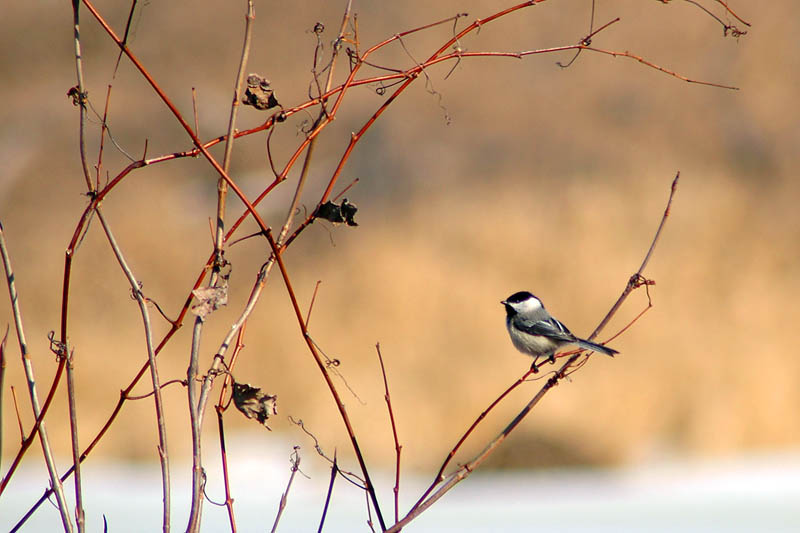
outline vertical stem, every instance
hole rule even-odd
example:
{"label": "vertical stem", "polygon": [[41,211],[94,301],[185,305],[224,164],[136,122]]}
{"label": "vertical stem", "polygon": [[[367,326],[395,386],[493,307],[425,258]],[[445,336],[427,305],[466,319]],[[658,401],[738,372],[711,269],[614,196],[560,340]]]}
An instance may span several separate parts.
{"label": "vertical stem", "polygon": [[66,368],[68,399],[73,463],[74,469],[74,482],[76,502],[76,507],[75,511],[77,528],[79,533],[83,533],[85,529],[85,515],[83,507],[82,488],[82,481],[80,465],[80,452],[78,439],[76,398],[74,379],[74,353],[69,350],[68,346],[64,346],[62,356],[67,358]]}
{"label": "vertical stem", "polygon": [[88,190],[93,192],[94,188],[86,156],[85,143],[86,103],[82,66],[82,61],[80,41],[79,18],[79,12],[80,0],[73,0],[74,44],[78,94],[76,100],[80,108],[79,143],[82,167]]}
{"label": "vertical stem", "polygon": [[196,316],[194,323],[191,346],[190,361],[187,371],[187,391],[189,406],[192,440],[192,455],[193,459],[192,472],[192,499],[189,520],[186,531],[195,532],[199,530],[200,515],[202,510],[203,478],[203,471],[201,457],[201,431],[202,421],[198,412],[199,408],[197,399],[198,360],[203,323],[201,317]]}
{"label": "vertical stem", "polygon": [[[193,459],[192,476],[192,499],[187,531],[192,532],[199,531],[202,508],[204,481],[201,448],[201,430],[203,421],[201,401],[205,401],[205,396],[198,397],[197,386],[199,348],[203,325],[202,319],[198,316],[195,320],[189,366],[187,370],[188,396],[192,435],[192,455]],[[255,13],[253,0],[247,0],[247,11],[245,19],[245,33],[243,47],[234,90],[234,94],[229,121],[227,138],[222,168],[228,174],[234,139],[235,124],[241,99],[241,93],[252,36],[252,23],[255,18]],[[228,183],[223,175],[218,180],[218,198],[215,237],[215,258],[208,286],[215,286],[218,279],[219,269],[223,262],[224,222]]]}
{"label": "vertical stem", "polygon": [[379,343],[376,343],[376,348],[381,368],[385,391],[385,399],[390,420],[395,446],[396,457],[395,474],[395,484],[393,489],[394,497],[394,518],[396,524],[399,519],[399,495],[400,477],[401,455],[402,447],[400,444],[394,415],[391,400],[386,372]]}
{"label": "vertical stem", "polygon": [[[80,468],[80,452],[77,425],[77,413],[75,397],[73,353],[70,353],[66,344],[66,338],[62,338],[62,357],[66,357],[67,388],[69,409],[73,465],[75,476],[74,480],[76,500],[76,522],[79,533],[83,532],[85,528],[85,516],[83,506],[81,473]],[[79,0],[73,0],[73,14],[74,48],[78,95],[76,100],[80,109],[79,114],[79,146],[82,168],[88,191],[94,191],[94,187],[91,177],[87,159],[85,138],[86,114],[86,91],[84,85],[80,39],[80,27]],[[98,184],[100,175],[100,165],[98,160]],[[105,132],[105,114],[102,125]],[[106,102],[106,111],[108,104],[108,96]],[[99,155],[102,157],[102,147]]]}
{"label": "vertical stem", "polygon": [[[23,366],[26,377],[34,416],[38,420],[42,412],[39,403],[33,369],[25,337],[18,297],[15,284],[14,274],[6,245],[2,223],[0,223],[0,252],[4,265],[9,293],[20,349]],[[55,492],[64,531],[72,533],[73,528],[68,511],[68,507],[61,482],[58,475],[50,446],[44,421],[42,419],[38,428],[38,432],[48,472],[50,476],[51,484]]]}
{"label": "vertical stem", "polygon": [[162,528],[164,533],[168,533],[170,529],[170,482],[167,438],[160,382],[156,360],[156,355],[153,343],[149,312],[137,280],[128,265],[99,207],[97,207],[96,212],[111,247],[131,287],[131,291],[139,306],[142,316],[145,333],[146,346],[152,382],[159,440],[158,452],[162,475],[162,492],[163,496],[162,519]]}
{"label": "vertical stem", "polygon": [[[235,136],[235,126],[242,95],[241,95],[252,35],[251,25],[255,17],[253,0],[248,0],[248,8],[246,16],[245,35],[242,53],[237,76],[231,108],[222,168],[228,173],[230,166],[230,162]],[[218,195],[217,220],[215,238],[215,249],[218,255],[222,252],[224,236],[224,225],[225,209],[228,185],[224,178],[220,177],[218,183]]]}

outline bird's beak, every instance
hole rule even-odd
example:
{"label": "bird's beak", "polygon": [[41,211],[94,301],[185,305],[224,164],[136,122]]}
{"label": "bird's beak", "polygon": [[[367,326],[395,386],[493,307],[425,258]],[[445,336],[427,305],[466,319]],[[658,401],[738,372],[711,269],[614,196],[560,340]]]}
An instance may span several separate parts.
{"label": "bird's beak", "polygon": [[500,303],[504,305],[507,305],[507,301],[505,300],[501,300]]}

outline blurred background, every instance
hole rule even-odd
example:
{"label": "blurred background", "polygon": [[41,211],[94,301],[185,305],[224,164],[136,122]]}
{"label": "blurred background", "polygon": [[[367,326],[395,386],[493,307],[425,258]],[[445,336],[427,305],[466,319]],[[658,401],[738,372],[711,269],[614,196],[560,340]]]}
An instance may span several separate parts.
{"label": "blurred background", "polygon": [[[614,359],[597,357],[550,393],[486,465],[487,469],[634,466],[675,460],[710,461],[762,454],[795,457],[800,447],[800,363],[793,353],[800,284],[797,149],[800,133],[797,95],[800,49],[790,27],[800,14],[797,4],[782,0],[756,10],[735,1],[730,6],[753,26],[745,27],[710,1],[703,5],[748,34],[726,37],[720,24],[691,2],[603,2],[596,6],[594,28],[620,16],[620,21],[592,38],[596,48],[631,52],[689,78],[739,87],[729,90],[687,83],[628,59],[584,52],[566,69],[573,52],[511,58],[468,58],[432,68],[394,103],[358,144],[334,192],[359,179],[345,196],[359,207],[354,228],[316,222],[284,256],[301,305],[306,309],[320,280],[310,323],[311,336],[330,358],[340,360],[336,380],[370,464],[391,475],[395,456],[375,344],[381,345],[403,450],[403,470],[427,478],[477,415],[528,368],[531,361],[516,352],[507,338],[500,300],[518,290],[532,290],[574,333],[586,337],[599,323],[641,263],[659,223],[676,171],[682,175],[669,220],[645,275],[657,283],[650,291],[654,307],[610,345],[622,353]],[[70,3],[46,1],[7,5],[0,40],[4,106],[0,107],[0,214],[9,247],[41,395],[50,384],[56,364],[47,342],[47,331],[58,330],[64,253],[87,201],[78,150],[78,112],[65,95],[75,82]],[[174,318],[212,249],[209,226],[216,204],[216,176],[204,159],[179,159],[135,171],[102,203],[108,219],[145,293]],[[286,418],[302,419],[329,455],[357,471],[342,423],[300,334],[282,281],[274,272],[250,322],[235,377],[279,396],[271,433],[231,411],[225,424],[244,449],[268,447],[279,465],[300,444],[309,471],[328,465],[313,452],[313,441]],[[225,133],[243,33],[244,3],[141,3],[134,18],[129,46],[191,123],[195,87],[201,139]],[[75,258],[71,288],[70,343],[75,350],[81,443],[93,439],[146,356],[139,312],[97,221],[93,221]],[[109,127],[116,144],[134,157],[161,155],[188,149],[192,143],[126,59],[113,77],[117,51],[85,9],[81,29],[86,84],[93,109],[101,114],[110,83]],[[290,108],[309,99],[316,22],[323,22],[325,56],[339,27],[345,2],[258,3],[248,71],[268,76],[282,105]],[[577,43],[589,30],[591,2],[545,2],[480,28],[459,43],[463,51],[519,51]],[[457,27],[500,10],[496,1],[355,3],[360,50],[405,30],[467,11]],[[351,137],[385,100],[374,85],[353,89],[317,146],[301,208],[312,210]],[[232,266],[230,303],[207,322],[200,366],[205,369],[242,308],[268,247],[254,238],[226,251]],[[157,461],[153,402],[131,401],[95,452],[97,459],[148,464]],[[1,298],[0,327],[11,324],[3,407],[3,473],[18,445],[18,429],[8,386],[15,386],[25,427],[31,424],[8,299]],[[231,175],[252,198],[272,181],[263,132],[236,141]],[[453,34],[453,23],[404,38],[371,57],[373,64],[403,69],[425,59]],[[544,382],[525,383],[487,419],[455,460],[467,461],[498,433]],[[185,389],[174,385],[164,390],[171,457],[187,458],[190,451]],[[158,358],[162,381],[185,378],[192,328],[183,327]],[[276,166],[283,168],[313,115],[299,113],[277,128],[270,143]],[[283,224],[300,166],[258,209],[273,227]],[[70,453],[64,388],[47,420],[52,442],[61,458]],[[598,338],[605,341],[646,307],[648,298],[640,288]],[[130,5],[104,1],[95,5],[121,35]],[[101,179],[113,178],[129,161],[106,141]],[[243,107],[238,129],[258,126],[269,114]],[[96,163],[100,134],[95,115],[88,136],[89,161]],[[206,420],[208,462],[217,461],[215,420]],[[157,340],[169,329],[152,308]],[[228,219],[238,218],[242,205],[231,196]],[[347,74],[346,60],[339,62],[336,80]],[[41,462],[35,445],[25,462]],[[240,235],[256,230],[248,221]]]}

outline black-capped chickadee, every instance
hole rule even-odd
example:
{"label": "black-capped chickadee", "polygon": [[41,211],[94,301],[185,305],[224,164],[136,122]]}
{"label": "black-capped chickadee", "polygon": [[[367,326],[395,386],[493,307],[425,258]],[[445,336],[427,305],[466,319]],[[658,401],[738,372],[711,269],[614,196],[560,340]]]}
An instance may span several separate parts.
{"label": "black-capped chickadee", "polygon": [[506,314],[506,325],[513,344],[520,352],[530,355],[535,359],[532,366],[535,373],[538,369],[536,362],[541,357],[547,357],[551,362],[555,362],[554,354],[557,349],[566,345],[573,344],[585,349],[599,352],[611,356],[620,352],[575,336],[558,320],[551,316],[537,297],[526,291],[520,291],[500,302],[505,306]]}

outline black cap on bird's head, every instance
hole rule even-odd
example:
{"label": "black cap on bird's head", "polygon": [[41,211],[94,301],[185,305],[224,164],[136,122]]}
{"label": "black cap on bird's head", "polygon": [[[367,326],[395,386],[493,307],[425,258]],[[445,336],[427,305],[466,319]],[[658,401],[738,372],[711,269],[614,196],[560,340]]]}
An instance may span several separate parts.
{"label": "black cap on bird's head", "polygon": [[527,300],[533,298],[539,300],[533,294],[527,291],[520,291],[513,294],[501,303],[508,304],[520,303]]}
{"label": "black cap on bird's head", "polygon": [[504,305],[508,316],[512,316],[520,312],[530,311],[537,308],[543,308],[541,301],[534,295],[527,291],[520,291],[513,294],[506,299],[499,302]]}

